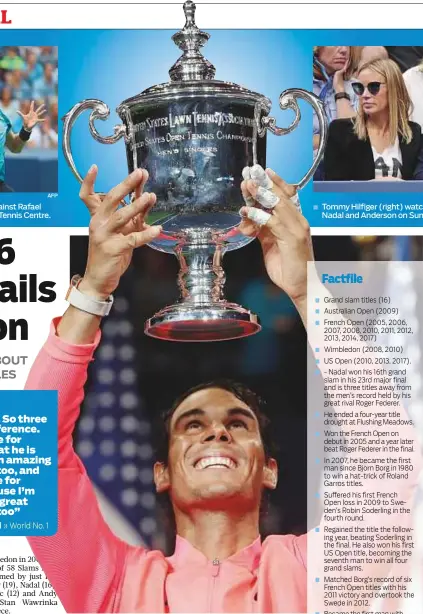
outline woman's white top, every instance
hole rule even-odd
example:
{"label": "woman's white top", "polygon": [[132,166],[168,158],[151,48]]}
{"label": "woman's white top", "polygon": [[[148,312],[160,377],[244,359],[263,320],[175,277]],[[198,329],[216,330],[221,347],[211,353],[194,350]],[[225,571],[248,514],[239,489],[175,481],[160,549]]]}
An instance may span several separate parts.
{"label": "woman's white top", "polygon": [[402,177],[402,156],[399,144],[399,140],[397,136],[394,144],[387,147],[380,154],[372,145],[372,149],[375,165],[375,179],[378,179],[386,177],[395,177],[401,179]]}

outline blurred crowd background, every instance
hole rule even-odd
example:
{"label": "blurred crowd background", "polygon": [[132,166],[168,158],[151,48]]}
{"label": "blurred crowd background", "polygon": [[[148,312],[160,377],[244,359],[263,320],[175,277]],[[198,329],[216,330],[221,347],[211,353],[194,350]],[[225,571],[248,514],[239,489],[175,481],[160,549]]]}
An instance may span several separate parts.
{"label": "blurred crowd background", "polygon": [[27,148],[57,149],[58,138],[58,48],[50,46],[9,46],[0,48],[0,108],[12,123],[12,130],[18,134],[22,126],[22,120],[17,111],[24,114],[28,112],[31,101],[35,100],[37,106],[44,103],[46,107],[45,121],[37,125],[32,131],[31,138],[26,145]]}
{"label": "blurred crowd background", "polygon": [[[115,296],[115,304],[110,316],[104,322],[101,343],[90,371],[86,397],[76,435],[77,450],[99,491],[108,520],[117,532],[133,543],[142,542],[172,553],[174,536],[167,522],[167,508],[156,500],[152,479],[155,443],[160,413],[169,408],[176,397],[191,386],[220,377],[232,378],[245,383],[266,401],[267,411],[273,425],[280,475],[277,490],[271,494],[269,507],[262,524],[262,534],[306,532],[307,514],[306,418],[307,344],[304,328],[290,299],[270,282],[265,271],[259,242],[254,242],[225,256],[224,265],[227,278],[225,294],[228,300],[235,300],[259,315],[263,327],[260,333],[246,339],[204,344],[167,342],[149,338],[143,332],[144,322],[157,311],[178,299],[176,258],[149,248],[136,249],[132,265],[123,278]],[[332,236],[313,238],[316,260],[360,260],[423,259],[423,238],[359,237]],[[87,237],[71,237],[71,274],[84,273],[87,251]]]}

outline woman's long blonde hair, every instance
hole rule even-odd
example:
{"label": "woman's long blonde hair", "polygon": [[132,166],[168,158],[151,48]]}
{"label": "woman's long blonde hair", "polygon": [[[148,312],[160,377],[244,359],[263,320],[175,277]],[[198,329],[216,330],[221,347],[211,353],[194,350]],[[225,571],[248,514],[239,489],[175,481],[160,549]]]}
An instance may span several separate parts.
{"label": "woman's long blonde hair", "polygon": [[[401,72],[397,64],[393,61],[389,59],[381,59],[372,61],[360,66],[357,78],[363,70],[368,69],[378,73],[383,79],[387,87],[389,111],[389,131],[390,143],[394,144],[398,134],[409,144],[412,139],[412,132],[408,122],[413,107],[411,99],[409,95]],[[360,140],[364,140],[368,137],[367,128],[367,117],[363,110],[361,103],[354,121],[354,131]]]}

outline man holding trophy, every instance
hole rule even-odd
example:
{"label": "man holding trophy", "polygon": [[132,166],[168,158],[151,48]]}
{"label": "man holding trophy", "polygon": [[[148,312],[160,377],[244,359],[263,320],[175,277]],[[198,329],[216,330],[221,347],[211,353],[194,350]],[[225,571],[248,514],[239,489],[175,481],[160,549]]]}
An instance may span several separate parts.
{"label": "man holding trophy", "polygon": [[[111,310],[114,292],[131,261],[133,250],[144,245],[176,254],[180,264],[181,300],[150,318],[144,331],[152,337],[175,341],[210,341],[244,337],[261,330],[256,316],[240,306],[223,299],[222,255],[259,237],[266,269],[271,281],[289,296],[307,326],[307,262],[314,259],[309,225],[301,213],[297,192],[313,175],[323,153],[328,128],[321,103],[313,94],[297,88],[281,93],[280,107],[294,111],[296,117],[287,129],[277,128],[275,119],[268,116],[271,100],[236,84],[214,80],[214,68],[198,51],[209,37],[194,25],[194,3],[184,3],[186,25],[173,39],[184,53],[169,71],[171,82],[152,87],[120,104],[117,111],[123,122],[110,137],[101,137],[93,121],[109,117],[109,107],[95,98],[77,103],[64,118],[63,143],[65,157],[82,186],[79,194],[91,213],[88,258],[84,277],[73,277],[67,298],[70,305],[63,317],[54,320],[48,340],[35,361],[27,383],[27,389],[51,389],[59,391],[59,528],[55,536],[28,538],[33,551],[67,612],[307,612],[307,536],[271,535],[262,542],[258,527],[263,491],[277,487],[278,467],[271,453],[267,419],[255,394],[241,384],[206,383],[190,390],[177,399],[164,418],[163,428],[168,448],[153,466],[156,492],[169,494],[176,526],[176,546],[173,556],[126,544],[113,534],[102,516],[86,469],[72,447],[72,434],[83,398],[88,366],[100,341],[100,322]],[[291,132],[300,120],[298,97],[312,104],[321,124],[320,148],[311,168],[297,185],[289,185],[265,165],[267,130],[279,136]],[[100,142],[111,144],[124,137],[130,175],[105,195],[95,193],[96,165],[83,179],[76,169],[70,146],[71,125],[84,109],[91,109],[90,132]],[[161,215],[154,225],[147,224],[147,215],[152,208]],[[120,206],[127,195],[131,201]]]}
{"label": "man holding trophy", "polygon": [[[307,293],[307,263],[313,256],[309,225],[300,210],[297,191],[309,180],[322,155],[326,136],[325,116],[319,100],[313,94],[299,89],[286,90],[280,97],[280,108],[294,111],[295,117],[288,129],[279,128],[269,115],[271,100],[240,85],[214,80],[215,69],[199,52],[210,35],[198,29],[194,21],[194,3],[184,3],[186,25],[172,38],[184,53],[169,71],[171,82],[152,87],[120,104],[117,111],[123,122],[110,137],[101,137],[94,125],[95,120],[108,118],[109,107],[95,98],[77,103],[64,118],[63,150],[70,167],[82,185],[80,195],[91,214],[88,258],[84,277],[73,277],[67,296],[70,306],[62,318],[54,320],[48,340],[37,358],[26,385],[30,389],[59,390],[59,527],[56,536],[29,539],[31,547],[67,612],[304,612],[306,608],[306,536],[272,536],[260,543],[259,514],[264,490],[277,487],[277,464],[271,454],[267,422],[257,396],[241,384],[205,384],[188,391],[175,402],[163,421],[168,450],[153,466],[157,493],[169,493],[177,532],[175,553],[169,558],[161,552],[132,547],[116,538],[103,519],[85,467],[72,448],[72,434],[82,400],[88,367],[100,339],[100,322],[112,308],[113,294],[136,249],[144,244],[178,256],[181,300],[151,317],[144,331],[152,337],[174,341],[211,341],[243,337],[260,331],[259,318],[242,307],[223,299],[224,275],[221,262],[224,253],[259,238],[268,275],[292,300],[305,324]],[[299,97],[312,104],[321,122],[321,148],[310,170],[294,187],[265,167],[267,130],[279,136],[290,132],[300,123]],[[124,138],[130,176],[104,195],[95,193],[96,165],[81,179],[72,156],[70,134],[74,122],[85,109],[91,109],[90,132],[96,140],[110,145]],[[152,208],[158,215],[154,225],[147,224],[147,215]]]}
{"label": "man holding trophy", "polygon": [[[277,612],[296,613],[307,612],[307,535],[272,535],[261,541],[259,522],[263,493],[276,487],[279,469],[271,453],[270,424],[256,395],[241,383],[206,383],[195,387],[178,398],[163,419],[163,434],[168,446],[154,464],[154,480],[157,493],[168,493],[176,526],[176,544],[173,556],[128,545],[113,534],[103,517],[85,467],[73,449],[72,436],[83,399],[88,367],[100,340],[100,321],[110,311],[113,293],[130,262],[133,250],[152,241],[161,230],[147,224],[145,220],[157,197],[142,190],[148,178],[146,170],[136,170],[102,199],[93,191],[97,168],[93,166],[82,183],[81,196],[91,213],[88,260],[84,276],[73,282],[68,297],[70,305],[63,317],[53,321],[49,338],[36,359],[27,382],[26,389],[58,390],[58,440],[59,506],[58,532],[50,537],[28,537],[29,544],[67,612]],[[299,209],[295,189],[270,170],[255,166],[244,168],[241,189],[244,200],[239,231],[246,236],[258,234],[269,279],[291,298],[306,327],[307,323],[307,262],[314,260],[309,226]],[[411,501],[421,461],[416,444],[411,478],[399,486],[399,496]],[[122,198],[131,192],[136,196],[130,205],[119,208]],[[380,569],[374,562],[362,569],[364,574],[374,574]],[[390,486],[387,478],[376,482],[381,491]],[[406,436],[414,439],[414,427],[407,427]]]}
{"label": "man holding trophy", "polygon": [[[27,389],[57,389],[59,393],[59,529],[55,536],[29,538],[30,545],[66,610],[70,612],[218,612],[306,612],[306,536],[270,536],[261,544],[259,532],[259,515],[263,490],[276,488],[277,462],[269,455],[266,419],[254,394],[243,386],[236,384],[230,389],[200,386],[184,395],[169,412],[164,425],[168,439],[168,458],[154,464],[154,478],[157,492],[168,492],[172,503],[177,533],[175,554],[167,559],[162,552],[129,546],[114,536],[101,515],[91,482],[81,461],[73,450],[72,434],[82,400],[88,365],[100,340],[100,321],[110,309],[113,293],[130,262],[133,250],[151,241],[161,230],[144,222],[156,199],[154,194],[142,193],[148,173],[137,169],[102,199],[93,191],[97,170],[95,166],[88,172],[81,189],[81,196],[91,213],[88,262],[84,276],[72,285],[68,298],[70,305],[63,317],[54,321],[49,338],[36,360],[27,383]],[[244,169],[241,187],[246,204],[242,209],[240,231],[246,235],[258,233],[268,274],[274,283],[290,296],[305,324],[307,295],[307,263],[313,256],[309,226],[296,204],[295,190],[272,171],[257,166]],[[130,206],[118,208],[122,198],[131,192],[136,195]]]}

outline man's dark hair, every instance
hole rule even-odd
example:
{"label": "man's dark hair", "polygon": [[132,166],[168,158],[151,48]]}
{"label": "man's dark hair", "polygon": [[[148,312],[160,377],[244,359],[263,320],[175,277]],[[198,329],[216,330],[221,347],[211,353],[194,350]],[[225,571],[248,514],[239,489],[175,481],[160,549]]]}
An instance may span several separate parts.
{"label": "man's dark hair", "polygon": [[170,429],[170,425],[173,414],[183,401],[193,394],[202,390],[214,388],[225,390],[233,394],[237,398],[246,404],[253,412],[257,419],[266,459],[267,460],[275,455],[276,447],[271,435],[270,426],[270,421],[265,412],[265,401],[245,385],[241,383],[228,379],[216,379],[193,387],[186,391],[177,398],[169,409],[162,413],[161,420],[161,427],[158,431],[156,454],[156,461],[161,462],[167,465],[168,460]]}

